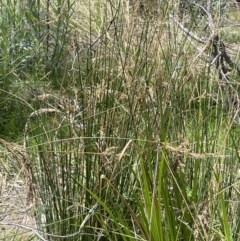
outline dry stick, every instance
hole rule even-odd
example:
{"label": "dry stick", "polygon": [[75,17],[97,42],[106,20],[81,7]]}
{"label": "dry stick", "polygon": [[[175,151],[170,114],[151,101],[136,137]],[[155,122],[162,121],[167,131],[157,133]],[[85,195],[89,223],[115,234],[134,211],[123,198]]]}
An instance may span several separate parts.
{"label": "dry stick", "polygon": [[213,37],[214,39],[215,33],[212,33],[208,39],[207,40],[205,44],[201,50],[195,58],[193,59],[192,64],[196,64],[195,63],[199,58],[200,57],[202,56],[207,48],[211,46],[212,42]]}
{"label": "dry stick", "polygon": [[[182,29],[184,35],[187,36],[187,40],[189,41],[189,37],[199,42],[200,43],[205,44],[203,48],[201,49],[200,49],[197,47],[196,47],[199,53],[198,54],[193,60],[192,63],[195,63],[198,58],[203,55],[204,55],[204,51],[212,44],[212,39],[214,38],[215,34],[215,33],[212,28],[212,31],[211,36],[206,39],[207,38],[202,38],[192,32],[188,29],[186,28],[177,20],[171,15],[170,14],[170,18],[177,24],[180,29]],[[191,44],[193,43],[191,42],[190,42]],[[209,18],[211,18],[210,16]]]}
{"label": "dry stick", "polygon": [[207,0],[207,11],[204,7],[197,4],[195,5],[197,5],[204,11],[208,18],[208,26],[211,32],[211,34],[209,38],[207,40],[205,45],[202,49],[200,53],[194,58],[193,63],[195,63],[195,62],[199,57],[203,55],[204,51],[212,44],[212,41],[215,35],[216,35],[215,30],[216,29],[214,25],[212,15],[210,14],[211,10],[211,0]]}
{"label": "dry stick", "polygon": [[206,39],[202,38],[201,38],[193,33],[182,25],[178,20],[176,20],[170,13],[170,18],[177,24],[179,28],[183,30],[184,33],[188,36],[189,36],[200,43],[204,44],[205,42],[206,44]]}
{"label": "dry stick", "polygon": [[210,13],[211,11],[211,6],[212,0],[207,0],[207,8],[206,13],[208,16],[208,24],[210,29],[213,30],[214,29],[214,25],[212,17]]}
{"label": "dry stick", "polygon": [[[227,53],[223,42],[219,40],[219,36],[215,33],[215,28],[212,17],[210,13],[211,5],[211,0],[207,0],[207,10],[200,6],[204,11],[208,17],[208,26],[211,31],[211,35],[207,39],[201,38],[183,26],[178,20],[174,19],[172,15],[170,15],[170,18],[177,24],[180,29],[182,29],[184,35],[187,36],[187,40],[194,46],[193,42],[188,40],[191,38],[199,42],[200,43],[205,44],[203,48],[199,51],[199,48],[195,46],[195,49],[197,49],[199,53],[198,54],[193,60],[192,63],[195,63],[201,55],[203,55],[205,50],[212,44],[213,50],[212,54],[214,58],[210,65],[211,66],[215,63],[219,73],[219,79],[225,81],[223,82],[227,83],[227,87],[235,91],[234,87],[229,83],[229,78],[227,75],[228,71],[229,72],[234,68],[235,64]],[[239,100],[238,95],[236,92],[234,97],[233,104],[237,101],[237,106],[239,106]],[[229,99],[232,99],[232,93],[228,91]],[[226,68],[224,61],[225,62],[229,65],[231,69]],[[236,68],[239,75],[240,75],[240,66]],[[238,109],[234,115],[234,120],[238,114]],[[240,119],[239,121],[238,125],[239,123],[240,125]],[[237,123],[236,120],[235,123]]]}
{"label": "dry stick", "polygon": [[208,17],[208,24],[210,31],[211,29],[213,33],[214,28],[214,25],[212,17],[210,13],[211,11],[211,0],[208,0],[207,3],[207,9],[206,9],[202,6],[194,2],[192,4],[196,5],[197,7],[201,8]]}

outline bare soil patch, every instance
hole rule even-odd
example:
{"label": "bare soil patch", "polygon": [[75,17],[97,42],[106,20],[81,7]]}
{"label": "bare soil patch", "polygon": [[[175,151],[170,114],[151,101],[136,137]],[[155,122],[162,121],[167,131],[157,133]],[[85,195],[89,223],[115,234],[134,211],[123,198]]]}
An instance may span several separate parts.
{"label": "bare soil patch", "polygon": [[16,176],[6,180],[3,174],[0,172],[0,240],[3,241],[20,240],[24,241],[29,240],[36,240],[34,233],[30,230],[23,226],[35,228],[35,223],[34,218],[31,212],[31,208],[26,206],[26,200],[27,196],[24,187],[24,183],[19,176]]}

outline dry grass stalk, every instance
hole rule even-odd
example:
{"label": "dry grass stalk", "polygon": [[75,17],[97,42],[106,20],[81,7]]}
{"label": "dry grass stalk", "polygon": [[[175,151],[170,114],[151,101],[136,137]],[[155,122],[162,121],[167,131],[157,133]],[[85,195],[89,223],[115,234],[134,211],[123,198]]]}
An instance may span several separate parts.
{"label": "dry grass stalk", "polygon": [[16,158],[17,162],[18,168],[22,171],[25,184],[26,192],[27,196],[26,198],[26,202],[27,206],[31,206],[35,204],[35,197],[34,184],[32,178],[32,163],[24,147],[15,143],[8,142],[0,138],[0,143]]}

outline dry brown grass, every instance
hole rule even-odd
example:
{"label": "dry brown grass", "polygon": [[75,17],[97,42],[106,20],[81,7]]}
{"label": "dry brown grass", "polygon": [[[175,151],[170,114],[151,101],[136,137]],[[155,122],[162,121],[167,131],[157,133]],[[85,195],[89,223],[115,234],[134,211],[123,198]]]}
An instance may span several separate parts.
{"label": "dry brown grass", "polygon": [[[2,165],[0,172],[0,234],[0,240],[6,241],[13,240],[26,240],[30,239],[33,235],[33,233],[23,227],[26,226],[34,227],[35,223],[33,215],[33,199],[34,199],[32,182],[30,177],[29,168],[30,161],[28,157],[22,147],[16,144],[10,143],[5,141],[2,139],[0,140],[1,146],[1,163],[5,163],[6,165]],[[16,226],[18,225],[22,225],[22,227]]]}

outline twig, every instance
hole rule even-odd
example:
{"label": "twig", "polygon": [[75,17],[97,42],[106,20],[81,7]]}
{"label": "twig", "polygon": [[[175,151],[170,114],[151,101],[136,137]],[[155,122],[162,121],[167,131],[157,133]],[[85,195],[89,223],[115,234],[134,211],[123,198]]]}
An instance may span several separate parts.
{"label": "twig", "polygon": [[200,43],[204,44],[208,41],[206,39],[202,38],[201,38],[186,28],[177,20],[170,14],[170,18],[177,24],[179,28],[183,30],[184,34],[187,36],[189,36]]}

